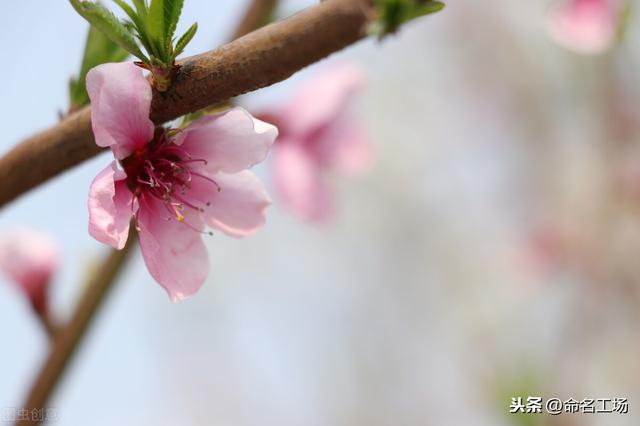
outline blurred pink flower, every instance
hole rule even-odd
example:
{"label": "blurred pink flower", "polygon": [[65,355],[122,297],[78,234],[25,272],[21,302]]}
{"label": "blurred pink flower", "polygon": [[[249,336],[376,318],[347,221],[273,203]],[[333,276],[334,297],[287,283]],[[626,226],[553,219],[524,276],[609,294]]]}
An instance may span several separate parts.
{"label": "blurred pink flower", "polygon": [[264,159],[277,135],[277,130],[274,126],[255,119],[243,109],[237,108],[216,115],[206,116],[193,122],[185,129],[154,133],[154,126],[149,117],[152,90],[142,71],[131,63],[101,65],[88,72],[87,87],[92,103],[92,126],[98,146],[111,148],[117,160],[98,174],[91,185],[89,196],[89,232],[95,239],[121,250],[126,243],[131,217],[135,217],[143,257],[150,273],[164,288],[173,301],[179,301],[195,293],[202,285],[208,273],[208,257],[202,238],[206,224],[236,238],[254,234],[265,223],[265,210],[271,202],[256,176],[247,169]]}
{"label": "blurred pink flower", "polygon": [[281,109],[260,115],[278,126],[280,133],[278,140],[273,149],[273,171],[275,188],[282,203],[293,214],[305,220],[321,223],[329,220],[333,213],[333,195],[327,181],[329,173],[335,171],[352,175],[362,172],[370,163],[372,155],[364,130],[359,124],[349,109],[351,99],[364,83],[364,74],[353,66],[342,64],[333,68],[311,81],[286,104]]}
{"label": "blurred pink flower", "polygon": [[615,41],[620,21],[620,0],[562,0],[550,13],[548,24],[550,35],[562,46],[580,53],[595,54],[603,52],[609,48]]}
{"label": "blurred pink flower", "polygon": [[0,236],[0,272],[22,289],[29,299],[35,311],[43,315],[47,312],[47,299],[48,285],[58,266],[59,249],[54,241],[47,236],[33,230],[21,229],[8,232]]}

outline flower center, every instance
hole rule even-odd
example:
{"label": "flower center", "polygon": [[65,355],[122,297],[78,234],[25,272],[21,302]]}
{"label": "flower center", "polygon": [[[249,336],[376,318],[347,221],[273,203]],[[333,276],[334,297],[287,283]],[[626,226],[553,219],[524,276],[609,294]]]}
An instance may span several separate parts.
{"label": "flower center", "polygon": [[169,213],[168,219],[173,219],[187,224],[184,215],[185,209],[192,209],[198,212],[204,212],[206,208],[211,205],[210,201],[197,200],[188,194],[197,179],[211,186],[213,191],[217,192],[221,191],[220,186],[211,178],[198,172],[198,168],[193,166],[197,164],[206,165],[208,160],[191,157],[189,153],[174,142],[173,138],[180,129],[170,129],[156,135],[152,141],[144,147],[136,151],[121,162],[127,177],[127,183],[134,196],[139,199],[143,196],[150,196],[160,201]]}

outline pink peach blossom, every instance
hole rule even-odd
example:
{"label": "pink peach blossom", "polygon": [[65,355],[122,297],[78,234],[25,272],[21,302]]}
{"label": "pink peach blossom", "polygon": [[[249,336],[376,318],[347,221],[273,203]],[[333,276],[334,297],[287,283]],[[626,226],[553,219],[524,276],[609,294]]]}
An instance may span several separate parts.
{"label": "pink peach blossom", "polygon": [[283,205],[296,216],[309,221],[321,223],[329,220],[333,214],[333,193],[328,183],[329,174],[335,171],[350,175],[361,173],[371,163],[371,151],[364,131],[350,110],[350,101],[363,84],[365,76],[359,69],[350,65],[342,64],[334,67],[310,82],[280,109],[260,115],[278,126],[280,135],[274,147],[272,164],[275,188]]}
{"label": "pink peach blossom", "polygon": [[58,267],[59,249],[52,239],[45,235],[30,229],[19,229],[0,235],[0,272],[19,287],[27,296],[36,312],[43,314],[47,311],[47,296],[48,286],[54,273]]}
{"label": "pink peach blossom", "polygon": [[550,35],[561,45],[579,53],[596,54],[607,50],[615,41],[620,22],[621,8],[620,0],[563,0],[551,10],[548,23]]}
{"label": "pink peach blossom", "polygon": [[208,257],[202,238],[206,226],[217,229],[232,237],[244,237],[255,233],[265,223],[265,210],[271,202],[256,176],[247,169],[263,160],[277,135],[277,129],[271,125],[256,119],[240,107],[196,120],[183,130],[155,131],[149,116],[152,91],[141,70],[131,63],[100,65],[87,74],[87,87],[92,105],[92,125],[97,145],[111,148],[116,160],[98,174],[91,185],[89,196],[89,232],[96,239],[120,250],[126,243],[131,217],[135,219],[144,261],[154,279],[162,285],[173,301],[179,301],[195,293],[202,285],[208,273]]}

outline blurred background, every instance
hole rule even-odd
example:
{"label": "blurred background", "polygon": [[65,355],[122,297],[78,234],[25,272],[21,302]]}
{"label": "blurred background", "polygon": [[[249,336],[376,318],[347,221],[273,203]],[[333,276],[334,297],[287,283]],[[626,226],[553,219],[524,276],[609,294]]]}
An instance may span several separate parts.
{"label": "blurred background", "polygon": [[[212,270],[209,280],[196,297],[174,305],[149,275],[138,252],[105,305],[52,402],[60,425],[394,425],[638,425],[640,386],[640,114],[638,16],[632,16],[623,42],[601,55],[583,56],[558,46],[548,36],[546,19],[551,1],[463,0],[449,2],[445,11],[412,23],[380,43],[369,39],[329,59],[355,62],[366,70],[369,84],[357,101],[357,112],[367,125],[377,159],[368,174],[355,178],[334,177],[339,200],[335,222],[320,227],[301,222],[274,204],[262,232],[244,241],[217,235],[208,240]],[[67,81],[79,68],[87,26],[66,1],[19,1],[4,9],[0,39],[3,49],[0,153],[25,137],[55,123],[67,104]],[[89,183],[111,158],[107,152],[53,180],[0,211],[0,232],[18,226],[34,227],[55,237],[63,247],[63,264],[52,289],[55,316],[65,320],[81,292],[84,277],[107,250],[87,234],[86,199]],[[19,291],[3,280],[0,287],[0,408],[19,407],[47,350],[47,339]],[[178,32],[195,20],[201,27],[186,55],[208,50],[228,38],[248,2],[188,0]],[[628,397],[629,414],[509,415],[511,396],[569,399]],[[240,99],[249,108],[263,108],[283,100],[326,65],[326,61],[301,72],[289,80]],[[283,0],[278,15],[287,16],[315,2]],[[256,170],[269,183],[268,167]]]}

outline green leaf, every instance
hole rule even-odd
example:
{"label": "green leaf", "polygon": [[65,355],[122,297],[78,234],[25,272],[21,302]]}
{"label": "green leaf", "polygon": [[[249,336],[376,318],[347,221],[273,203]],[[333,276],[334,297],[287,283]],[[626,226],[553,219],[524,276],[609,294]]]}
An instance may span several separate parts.
{"label": "green leaf", "polygon": [[113,42],[103,33],[92,25],[88,31],[83,58],[79,74],[77,79],[73,79],[70,84],[70,97],[71,107],[75,109],[83,106],[89,103],[89,99],[86,92],[85,79],[88,71],[98,65],[109,62],[120,62],[126,59],[129,53]]}
{"label": "green leaf", "polygon": [[154,56],[154,52],[153,47],[148,36],[146,32],[142,32],[136,29],[135,31],[137,31],[136,37],[140,42],[142,45],[150,55],[152,57]]}
{"label": "green leaf", "polygon": [[100,4],[87,1],[73,0],[69,0],[76,11],[89,22],[108,37],[115,43],[144,62],[149,62],[149,60],[142,52],[139,48],[133,36],[121,21],[116,18],[111,12]]}
{"label": "green leaf", "polygon": [[133,0],[133,2],[136,8],[136,10],[138,14],[142,19],[146,20],[148,12],[148,7],[145,0]]}
{"label": "green leaf", "polygon": [[381,38],[388,34],[396,31],[402,24],[419,17],[439,11],[445,7],[443,2],[431,0],[375,0],[379,16],[378,20],[370,26],[370,32]]}
{"label": "green leaf", "polygon": [[122,0],[114,0],[125,12],[131,20],[131,23],[126,22],[125,25],[129,28],[134,29],[137,37],[140,42],[150,55],[154,56],[158,56],[162,53],[158,48],[157,44],[150,38],[147,30],[148,26],[147,22],[148,16],[148,9],[146,3],[143,1],[134,1],[136,9],[135,11],[134,9]]}
{"label": "green leaf", "polygon": [[165,29],[164,0],[151,0],[148,16],[147,25],[149,40],[154,48],[156,56],[157,56],[164,61],[168,55],[167,54],[165,39]]}
{"label": "green leaf", "polygon": [[154,38],[149,38],[148,42],[151,46],[151,50],[153,53],[153,55],[158,63],[163,64],[168,63],[169,52],[165,50],[165,46],[161,41]]}
{"label": "green leaf", "polygon": [[175,46],[174,56],[176,57],[182,53],[187,45],[192,39],[196,33],[198,28],[197,23],[194,23],[180,38],[177,42]]}
{"label": "green leaf", "polygon": [[164,10],[165,32],[165,43],[170,45],[174,36],[181,13],[183,8],[184,0],[164,0]]}
{"label": "green leaf", "polygon": [[132,23],[134,24],[137,31],[140,32],[141,30],[144,31],[145,23],[143,19],[139,15],[133,8],[122,0],[114,0],[127,15],[131,20]]}
{"label": "green leaf", "polygon": [[151,0],[148,17],[149,43],[153,48],[154,52],[162,62],[168,66],[172,65],[175,55],[170,54],[173,50],[172,46],[173,38],[182,9],[183,5],[183,0]]}
{"label": "green leaf", "polygon": [[441,10],[445,7],[444,3],[436,1],[429,1],[424,4],[419,4],[413,7],[408,9],[402,18],[402,23],[412,20],[416,18],[437,12]]}

